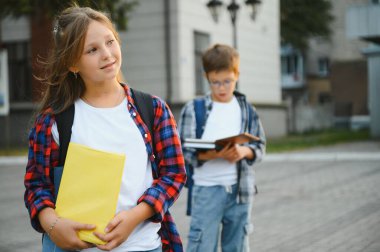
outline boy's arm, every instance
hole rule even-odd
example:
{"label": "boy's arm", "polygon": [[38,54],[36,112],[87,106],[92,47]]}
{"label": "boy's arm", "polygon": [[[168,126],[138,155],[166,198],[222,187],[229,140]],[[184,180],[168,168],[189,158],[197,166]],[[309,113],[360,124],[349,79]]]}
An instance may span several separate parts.
{"label": "boy's arm", "polygon": [[[189,138],[196,138],[196,121],[194,111],[194,106],[193,101],[189,101],[182,109],[178,125],[178,129],[180,136],[180,138],[183,145],[183,143],[184,139]],[[191,148],[183,148],[182,146],[182,149],[184,157],[186,163],[191,165],[194,167],[199,167],[198,163],[197,152],[195,149]]]}
{"label": "boy's arm", "polygon": [[248,147],[252,150],[253,154],[253,159],[247,158],[247,160],[249,164],[253,164],[255,162],[260,162],[265,154],[266,152],[266,138],[264,130],[262,124],[256,111],[253,107],[249,105],[248,108],[252,114],[252,119],[250,123],[250,129],[249,133],[260,138],[260,141],[256,141],[248,144],[247,147]]}

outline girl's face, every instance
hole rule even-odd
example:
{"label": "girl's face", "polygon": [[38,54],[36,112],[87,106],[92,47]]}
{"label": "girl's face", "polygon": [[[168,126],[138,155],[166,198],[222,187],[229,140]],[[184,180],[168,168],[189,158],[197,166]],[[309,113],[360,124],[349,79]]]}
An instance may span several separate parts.
{"label": "girl's face", "polygon": [[97,21],[92,21],[89,25],[85,38],[83,53],[75,66],[70,70],[74,69],[75,72],[79,71],[79,73],[86,85],[96,83],[102,83],[115,80],[120,69],[122,61],[120,46],[112,31],[103,24]]}

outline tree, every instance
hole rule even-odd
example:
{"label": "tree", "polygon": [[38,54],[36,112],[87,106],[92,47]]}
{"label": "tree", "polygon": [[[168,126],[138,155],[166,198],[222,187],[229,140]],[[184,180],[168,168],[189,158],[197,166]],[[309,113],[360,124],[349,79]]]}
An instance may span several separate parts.
{"label": "tree", "polygon": [[13,16],[17,17],[25,15],[29,15],[33,17],[38,17],[42,15],[51,19],[62,10],[70,5],[74,2],[78,3],[81,6],[87,6],[99,10],[108,12],[111,18],[120,30],[126,30],[128,21],[128,14],[133,8],[137,4],[137,0],[130,1],[116,0],[79,0],[75,1],[71,0],[1,0],[0,19],[7,16]]}
{"label": "tree", "polygon": [[[76,3],[80,6],[85,6],[109,13],[112,20],[116,25],[119,30],[126,30],[128,22],[128,14],[133,8],[137,4],[137,0],[66,0],[0,0],[0,23],[2,18],[9,16],[17,17],[24,16],[30,16],[30,28],[31,34],[30,41],[31,63],[32,71],[34,76],[41,76],[41,66],[38,62],[38,59],[46,59],[47,54],[51,44],[51,36],[47,35],[52,33],[53,20],[54,16],[70,5]],[[32,97],[27,98],[32,100],[38,101],[44,88],[40,81],[30,76],[32,84],[30,88],[32,92]],[[1,36],[0,38],[0,47],[3,46]]]}
{"label": "tree", "polygon": [[334,17],[330,14],[332,6],[330,0],[280,0],[280,11],[281,33],[281,39],[283,44],[290,44],[294,47],[304,52],[308,47],[308,42],[310,38],[317,37],[321,37],[327,39],[329,38],[331,33],[330,24]]}

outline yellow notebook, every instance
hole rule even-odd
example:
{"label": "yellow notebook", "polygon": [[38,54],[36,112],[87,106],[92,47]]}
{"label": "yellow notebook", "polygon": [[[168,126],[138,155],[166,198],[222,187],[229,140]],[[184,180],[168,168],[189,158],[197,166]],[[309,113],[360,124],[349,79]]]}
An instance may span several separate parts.
{"label": "yellow notebook", "polygon": [[[120,191],[121,180],[125,159],[125,155],[96,150],[82,145],[70,142],[57,198],[56,205],[56,211],[59,216],[79,222],[89,224],[95,224],[97,232],[104,233],[105,228],[108,223],[115,215],[119,191]],[[96,230],[77,232],[81,240],[96,244],[105,244],[92,233]]]}

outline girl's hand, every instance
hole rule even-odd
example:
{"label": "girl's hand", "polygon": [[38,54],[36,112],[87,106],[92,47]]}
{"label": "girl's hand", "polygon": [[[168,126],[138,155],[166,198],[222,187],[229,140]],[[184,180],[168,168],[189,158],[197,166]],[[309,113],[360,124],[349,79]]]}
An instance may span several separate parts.
{"label": "girl's hand", "polygon": [[138,224],[136,220],[130,210],[125,210],[118,213],[108,224],[105,230],[105,234],[94,232],[97,237],[103,241],[108,242],[104,245],[96,245],[99,249],[107,251],[111,250],[117,247],[126,240]]}
{"label": "girl's hand", "polygon": [[88,224],[84,224],[62,218],[58,218],[57,214],[56,214],[54,209],[49,207],[42,209],[38,216],[41,225],[45,231],[50,237],[53,242],[59,247],[66,250],[73,250],[84,249],[94,247],[94,245],[83,241],[78,238],[77,233],[80,230],[91,230],[95,229],[95,225]]}
{"label": "girl's hand", "polygon": [[133,231],[140,223],[153,216],[154,212],[153,208],[146,203],[142,202],[130,210],[124,210],[119,212],[115,216],[108,224],[105,229],[105,234],[94,232],[95,235],[100,239],[107,243],[104,245],[96,245],[99,249],[107,251],[111,250],[117,247],[127,239]]}
{"label": "girl's hand", "polygon": [[95,245],[83,241],[78,238],[77,232],[81,230],[91,230],[95,229],[95,225],[88,224],[84,224],[69,220],[68,219],[60,218],[57,222],[54,227],[49,234],[52,241],[59,247],[65,250],[79,250],[88,248],[95,247]]}

